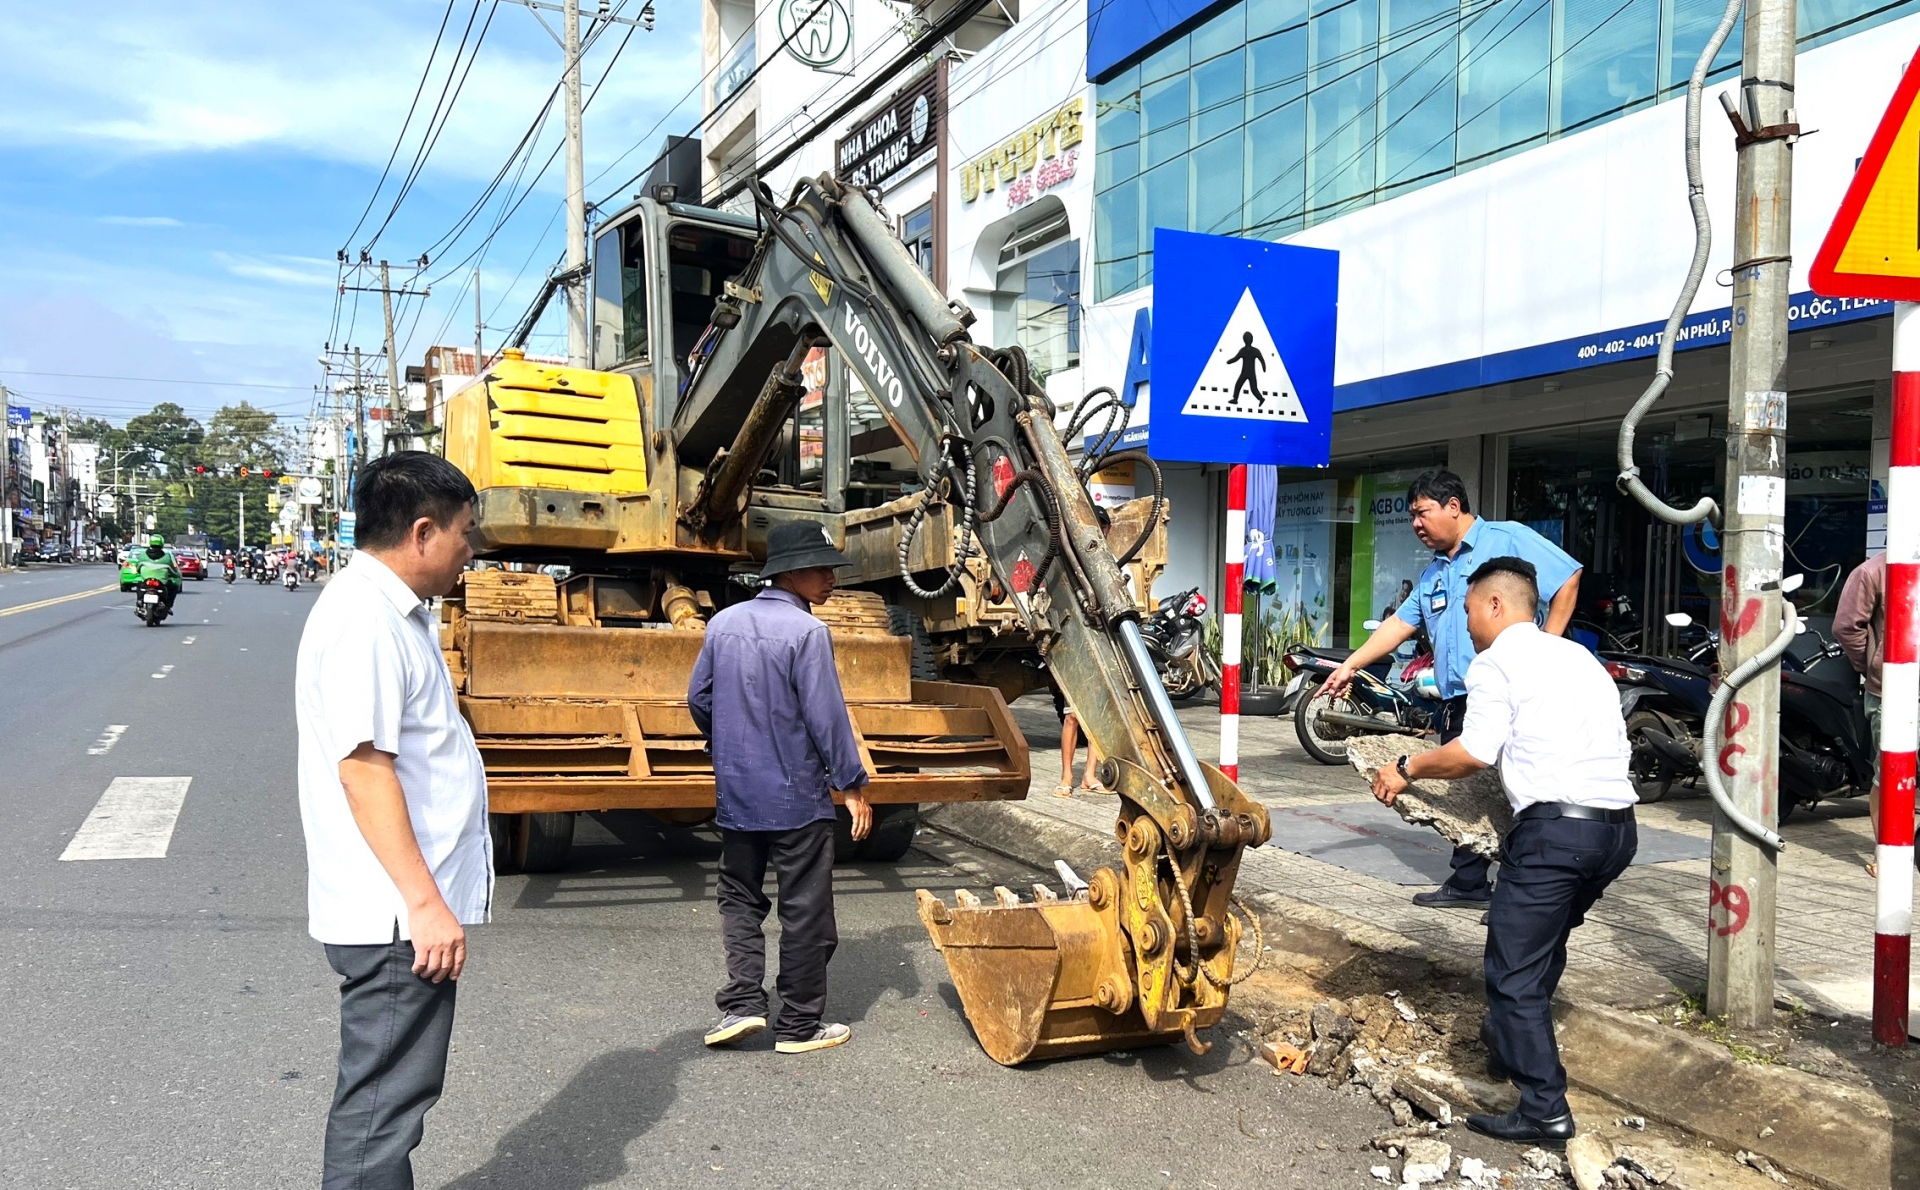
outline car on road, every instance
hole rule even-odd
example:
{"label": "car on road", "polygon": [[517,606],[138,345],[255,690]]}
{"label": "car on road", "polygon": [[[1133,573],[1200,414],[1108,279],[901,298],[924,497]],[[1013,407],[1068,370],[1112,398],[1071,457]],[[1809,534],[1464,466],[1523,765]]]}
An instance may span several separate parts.
{"label": "car on road", "polygon": [[183,578],[188,578],[204,581],[208,575],[206,563],[199,551],[189,548],[176,550],[176,559]]}
{"label": "car on road", "polygon": [[120,591],[129,591],[137,581],[140,573],[137,556],[141,551],[140,547],[130,547],[121,553],[119,576]]}
{"label": "car on road", "polygon": [[71,548],[58,541],[44,541],[38,546],[37,555],[38,561],[53,563],[72,562]]}

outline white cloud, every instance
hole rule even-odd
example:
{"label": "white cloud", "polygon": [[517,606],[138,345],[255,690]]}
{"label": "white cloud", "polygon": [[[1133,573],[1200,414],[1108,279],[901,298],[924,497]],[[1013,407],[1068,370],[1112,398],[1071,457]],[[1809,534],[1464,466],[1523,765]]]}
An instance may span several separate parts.
{"label": "white cloud", "polygon": [[180,227],[185,225],[180,220],[165,216],[142,216],[108,215],[97,217],[96,222],[116,226],[139,227]]}
{"label": "white cloud", "polygon": [[217,251],[211,255],[226,271],[234,276],[282,285],[331,288],[337,284],[337,269],[334,261],[321,258],[282,255],[262,258]]}
{"label": "white cloud", "polygon": [[[94,150],[116,155],[275,149],[380,169],[408,110],[439,16],[432,5],[399,6],[352,0],[327,5],[245,6],[189,0],[162,8],[125,7],[104,22],[94,14],[47,5],[9,19],[9,68],[0,75],[0,144]],[[463,176],[490,176],[539,109],[559,75],[559,54],[548,37],[518,6],[502,4],[433,154],[431,168]],[[588,168],[617,156],[700,77],[698,7],[672,7],[653,33],[637,32],[588,117]],[[458,5],[395,172],[404,170],[444,76],[468,6]],[[588,81],[598,77],[624,30],[610,30],[585,60]],[[680,131],[698,116],[696,99],[665,131]]]}

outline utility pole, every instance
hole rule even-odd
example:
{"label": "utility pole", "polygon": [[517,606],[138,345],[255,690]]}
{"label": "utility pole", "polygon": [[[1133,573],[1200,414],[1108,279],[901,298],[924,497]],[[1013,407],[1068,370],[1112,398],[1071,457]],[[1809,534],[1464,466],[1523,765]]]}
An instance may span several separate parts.
{"label": "utility pole", "polygon": [[383,454],[392,445],[396,424],[403,422],[405,412],[404,397],[400,384],[396,349],[388,262],[383,259],[380,263],[380,276],[385,328],[385,342],[389,379],[388,423],[383,444]]}
{"label": "utility pole", "polygon": [[579,10],[578,0],[564,0],[563,44],[567,65],[565,78],[567,199],[566,203],[567,267],[570,278],[567,287],[568,339],[569,364],[575,367],[587,367],[586,280],[585,269],[587,258],[582,131]]}
{"label": "utility pole", "polygon": [[244,551],[246,542],[245,533],[245,497],[244,490],[239,492],[238,511],[238,535],[240,548]]}
{"label": "utility pole", "polygon": [[[578,367],[588,366],[587,235],[584,189],[582,110],[580,63],[583,47],[578,0],[563,0],[558,4],[545,0],[515,0],[529,9],[564,51],[564,75],[567,188],[566,211],[567,222],[566,279],[569,364]],[[651,31],[654,26],[653,4],[645,4],[638,19],[611,15],[604,2],[592,18],[583,44],[588,47],[603,30],[616,23]],[[557,34],[540,14],[542,10],[561,12],[563,29]]]}
{"label": "utility pole", "polygon": [[484,327],[482,313],[481,290],[481,273],[477,264],[474,273],[474,290],[475,332],[474,349],[475,373],[476,378],[484,371],[483,333]]}
{"label": "utility pole", "polygon": [[11,433],[10,394],[4,385],[0,385],[0,567],[10,566],[12,559],[12,516],[10,467]]}
{"label": "utility pole", "polygon": [[[1746,0],[1741,94],[1736,108],[1723,96],[1738,133],[1726,485],[1724,495],[1722,675],[1765,649],[1781,630],[1785,498],[1786,362],[1793,138],[1798,134],[1793,89],[1795,74],[1795,0]],[[1707,1011],[1742,1030],[1770,1024],[1774,998],[1776,855],[1715,814],[1711,855]],[[1773,665],[1749,682],[1727,707],[1720,756],[1704,758],[1721,766],[1734,806],[1771,829],[1778,820],[1779,668]]]}

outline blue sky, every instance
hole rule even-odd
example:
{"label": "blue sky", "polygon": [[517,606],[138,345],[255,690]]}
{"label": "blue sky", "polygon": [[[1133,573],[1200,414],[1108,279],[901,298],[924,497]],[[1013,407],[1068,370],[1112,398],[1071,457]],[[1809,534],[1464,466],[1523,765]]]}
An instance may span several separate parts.
{"label": "blue sky", "polygon": [[[334,310],[335,256],[368,201],[401,126],[446,7],[442,0],[275,5],[178,1],[95,10],[53,5],[6,4],[8,64],[0,73],[0,382],[37,409],[64,405],[117,421],[170,399],[201,416],[242,398],[297,420],[308,412]],[[475,33],[497,3],[486,39],[430,160],[372,254],[410,262],[454,223],[503,163],[560,76],[560,51],[525,6],[479,0]],[[699,6],[678,0],[659,0],[656,31],[636,31],[611,73],[605,67],[625,28],[610,29],[586,58],[585,79],[607,81],[585,118],[588,200],[601,199],[699,118]],[[549,264],[563,252],[563,164],[559,159],[479,258],[489,326],[508,327],[521,315]],[[444,325],[443,342],[472,343],[471,265],[399,311],[403,363],[416,363]],[[447,35],[408,140],[355,252],[388,209],[474,0],[454,0]],[[364,295],[351,336],[335,343],[381,349],[379,295]],[[496,199],[476,226],[426,272],[433,279],[478,245],[501,206]],[[557,104],[528,171],[529,180],[560,138]],[[189,380],[189,385],[86,379],[73,374]],[[538,351],[564,343],[564,337],[535,338]],[[624,0],[627,15],[637,15],[643,0]]]}

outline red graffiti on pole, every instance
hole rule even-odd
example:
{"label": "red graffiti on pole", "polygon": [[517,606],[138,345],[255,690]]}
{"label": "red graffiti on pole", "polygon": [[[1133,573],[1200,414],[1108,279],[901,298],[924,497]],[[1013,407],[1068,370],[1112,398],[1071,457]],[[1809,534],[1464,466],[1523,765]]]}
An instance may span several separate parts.
{"label": "red graffiti on pole", "polygon": [[1729,703],[1724,712],[1722,738],[1725,742],[1718,755],[1718,765],[1725,776],[1735,776],[1732,760],[1746,751],[1743,745],[1731,742],[1751,721],[1751,709],[1742,702],[1734,701]]}
{"label": "red graffiti on pole", "polygon": [[[1725,568],[1725,596],[1723,600],[1722,623],[1722,636],[1724,641],[1731,642],[1741,639],[1757,625],[1762,609],[1761,600],[1752,596],[1741,603],[1739,599],[1736,568],[1728,564]],[[1737,603],[1739,607],[1737,618],[1732,611]]]}
{"label": "red graffiti on pole", "polygon": [[[1739,933],[1747,926],[1751,912],[1748,892],[1738,884],[1723,885],[1710,879],[1709,928],[1719,937],[1725,938]],[[1725,925],[1715,919],[1715,913],[1724,907],[1725,912]]]}

